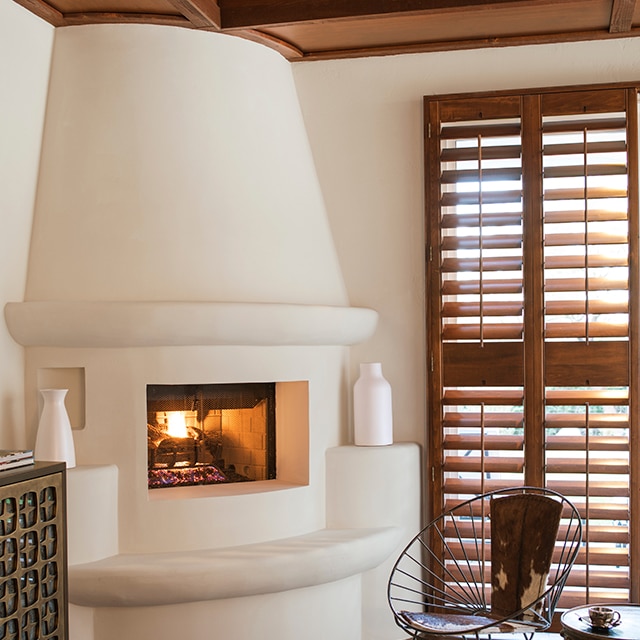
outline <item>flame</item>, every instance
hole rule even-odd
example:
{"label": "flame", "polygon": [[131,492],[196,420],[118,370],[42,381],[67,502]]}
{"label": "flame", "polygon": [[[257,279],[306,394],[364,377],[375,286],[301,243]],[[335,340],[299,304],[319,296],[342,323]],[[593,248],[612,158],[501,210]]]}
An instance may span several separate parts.
{"label": "flame", "polygon": [[189,437],[186,424],[185,412],[181,411],[166,411],[167,423],[167,432],[171,437],[178,438],[185,438]]}

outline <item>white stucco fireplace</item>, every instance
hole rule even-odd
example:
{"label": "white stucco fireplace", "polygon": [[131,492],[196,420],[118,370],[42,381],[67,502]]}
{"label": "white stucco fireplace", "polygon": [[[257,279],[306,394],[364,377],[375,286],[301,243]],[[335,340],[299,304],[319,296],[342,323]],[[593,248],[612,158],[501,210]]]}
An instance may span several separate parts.
{"label": "white stucco fireplace", "polygon": [[[11,335],[26,349],[27,414],[35,438],[39,384],[71,380],[77,467],[69,471],[69,543],[72,640],[202,637],[212,630],[231,638],[372,640],[392,637],[393,623],[385,603],[386,574],[394,553],[419,525],[419,454],[416,446],[349,447],[350,346],[371,337],[378,318],[373,310],[351,306],[343,283],[289,67],[277,54],[253,43],[222,35],[159,27],[105,25],[57,29],[25,299],[8,304],[4,312]],[[148,489],[147,386],[202,384],[277,382],[277,479],[152,491]]]}

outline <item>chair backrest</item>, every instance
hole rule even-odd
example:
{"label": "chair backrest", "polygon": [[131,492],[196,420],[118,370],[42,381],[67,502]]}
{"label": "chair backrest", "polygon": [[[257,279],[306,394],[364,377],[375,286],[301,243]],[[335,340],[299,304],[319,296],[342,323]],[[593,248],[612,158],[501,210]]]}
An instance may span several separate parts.
{"label": "chair backrest", "polygon": [[491,526],[491,610],[494,615],[505,617],[536,603],[546,589],[562,512],[562,502],[549,496],[535,493],[516,493],[509,495],[496,496],[491,499],[490,514]]}

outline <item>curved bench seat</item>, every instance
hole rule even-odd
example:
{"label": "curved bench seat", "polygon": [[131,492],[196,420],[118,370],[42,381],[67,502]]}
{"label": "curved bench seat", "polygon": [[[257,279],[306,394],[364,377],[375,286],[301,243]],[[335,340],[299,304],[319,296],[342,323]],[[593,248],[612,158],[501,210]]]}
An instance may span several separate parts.
{"label": "curved bench seat", "polygon": [[402,529],[394,527],[365,529],[325,529],[297,537],[226,548],[174,552],[118,554],[101,560],[69,567],[69,599],[72,604],[89,607],[135,607],[165,605],[240,597],[284,591],[332,582],[370,570],[388,558],[401,541]]}

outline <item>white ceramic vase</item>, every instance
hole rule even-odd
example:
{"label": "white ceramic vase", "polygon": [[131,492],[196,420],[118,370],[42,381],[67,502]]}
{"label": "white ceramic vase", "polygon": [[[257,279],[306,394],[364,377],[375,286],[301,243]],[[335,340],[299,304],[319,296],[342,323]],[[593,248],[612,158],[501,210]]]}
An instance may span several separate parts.
{"label": "white ceramic vase", "polygon": [[69,417],[64,402],[68,389],[42,389],[40,392],[44,401],[43,409],[40,417],[34,451],[34,460],[39,461],[52,461],[65,462],[68,469],[76,466],[75,450]]}
{"label": "white ceramic vase", "polygon": [[360,376],[354,385],[353,393],[354,405],[354,444],[360,446],[377,446],[393,444],[392,397],[391,384],[383,377],[381,363],[361,363],[360,368]]}

